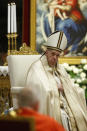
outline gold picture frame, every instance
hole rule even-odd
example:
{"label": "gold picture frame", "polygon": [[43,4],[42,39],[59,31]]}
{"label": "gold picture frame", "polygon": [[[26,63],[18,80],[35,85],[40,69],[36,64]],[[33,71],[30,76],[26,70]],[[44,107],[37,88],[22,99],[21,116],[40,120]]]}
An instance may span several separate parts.
{"label": "gold picture frame", "polygon": [[[31,6],[30,13],[30,46],[33,51],[37,50],[36,49],[36,0],[31,0],[30,5],[31,3],[30,8]],[[59,62],[62,63],[75,64],[80,64],[81,59],[87,59],[87,56],[74,56],[72,57],[60,57]]]}

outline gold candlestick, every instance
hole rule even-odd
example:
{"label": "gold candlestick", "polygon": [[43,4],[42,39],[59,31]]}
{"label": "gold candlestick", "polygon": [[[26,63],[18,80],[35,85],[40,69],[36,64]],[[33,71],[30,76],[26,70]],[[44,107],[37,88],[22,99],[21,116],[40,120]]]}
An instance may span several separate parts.
{"label": "gold candlestick", "polygon": [[10,33],[12,34],[8,33],[7,35],[8,41],[8,55],[11,55],[12,53],[12,55],[17,53],[17,38],[18,34],[16,33]]}
{"label": "gold candlestick", "polygon": [[13,52],[14,48],[14,35],[15,34],[11,33],[11,45],[12,49],[11,52]]}
{"label": "gold candlestick", "polygon": [[18,34],[16,32],[14,35],[14,39],[15,43],[14,41],[15,45],[15,51],[17,51],[17,38]]}
{"label": "gold candlestick", "polygon": [[7,34],[8,42],[8,54],[9,56],[11,52],[10,51],[10,42],[11,34],[9,33]]}

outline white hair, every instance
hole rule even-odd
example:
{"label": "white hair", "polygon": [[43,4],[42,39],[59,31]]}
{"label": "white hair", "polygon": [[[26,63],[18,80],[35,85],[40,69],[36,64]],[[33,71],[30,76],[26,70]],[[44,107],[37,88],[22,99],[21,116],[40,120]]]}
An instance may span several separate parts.
{"label": "white hair", "polygon": [[31,91],[33,90],[27,87],[26,87],[24,88],[20,91],[20,94],[19,92],[17,96],[18,102],[18,107],[28,107],[32,108],[36,105],[34,104],[37,104],[38,100],[38,98],[35,92],[33,91]]}

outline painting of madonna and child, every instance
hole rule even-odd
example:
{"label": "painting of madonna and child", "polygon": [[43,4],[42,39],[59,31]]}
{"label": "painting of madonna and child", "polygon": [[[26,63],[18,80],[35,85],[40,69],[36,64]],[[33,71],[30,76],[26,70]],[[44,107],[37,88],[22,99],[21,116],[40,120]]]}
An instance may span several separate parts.
{"label": "painting of madonna and child", "polygon": [[87,56],[87,0],[37,0],[36,3],[36,44],[37,50],[40,54],[41,52],[40,48],[42,44],[46,43],[47,39],[48,36],[55,31],[63,31],[65,34],[67,38],[67,45],[66,49],[64,53],[64,56]]}

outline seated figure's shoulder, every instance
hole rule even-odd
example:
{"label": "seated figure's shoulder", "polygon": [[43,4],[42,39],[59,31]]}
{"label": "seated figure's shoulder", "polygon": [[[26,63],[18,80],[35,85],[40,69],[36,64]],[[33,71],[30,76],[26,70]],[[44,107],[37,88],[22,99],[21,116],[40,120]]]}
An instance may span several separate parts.
{"label": "seated figure's shoulder", "polygon": [[63,65],[64,64],[59,64],[59,69],[62,75],[66,77],[69,77],[69,75]]}
{"label": "seated figure's shoulder", "polygon": [[61,64],[58,65],[60,66],[58,67],[63,68],[63,65]]}
{"label": "seated figure's shoulder", "polygon": [[59,64],[59,67],[61,70],[66,72],[65,68],[64,68],[63,64]]}

